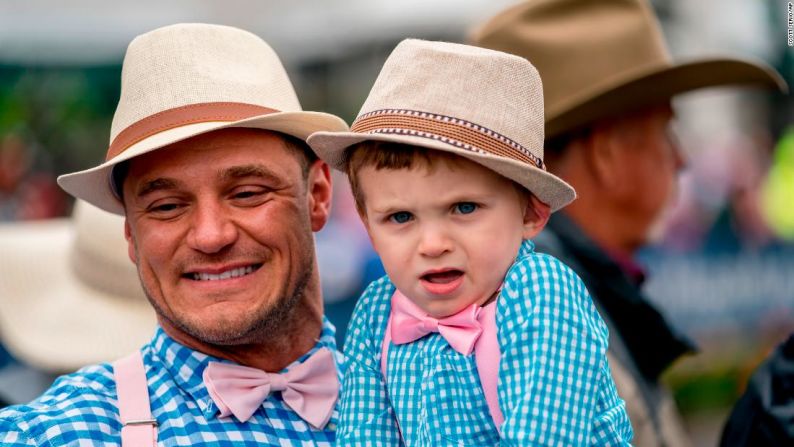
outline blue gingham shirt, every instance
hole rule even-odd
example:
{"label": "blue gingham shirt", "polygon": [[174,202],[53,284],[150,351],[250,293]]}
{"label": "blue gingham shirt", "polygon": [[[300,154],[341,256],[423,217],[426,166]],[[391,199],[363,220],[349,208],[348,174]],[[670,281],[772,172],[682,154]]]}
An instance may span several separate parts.
{"label": "blue gingham shirt", "polygon": [[394,286],[387,277],[371,283],[356,306],[345,344],[348,367],[344,379],[338,439],[338,446],[401,446],[400,429],[407,447],[460,445],[481,446],[545,445],[566,446],[599,445],[627,445],[633,434],[624,404],[618,395],[606,359],[608,332],[580,278],[557,258],[534,252],[533,242],[525,241],[507,274],[496,304],[496,323],[501,354],[497,389],[499,404],[505,417],[500,436],[489,413],[473,355],[465,356],[452,349],[441,335],[432,333],[412,343],[390,346],[388,350],[388,380],[384,383],[380,360]]}
{"label": "blue gingham shirt", "polygon": [[[247,423],[241,423],[233,417],[220,418],[218,409],[210,397],[202,379],[203,370],[209,362],[219,360],[178,344],[159,327],[151,342],[142,348],[153,417],[157,420],[158,446],[333,446],[338,415],[336,409],[324,430],[316,430],[285,405],[279,392],[271,394]],[[75,373],[59,378],[46,393],[29,404],[10,407],[0,411],[0,446],[120,446],[120,428],[116,389],[112,366],[105,363],[84,368]],[[301,362],[322,346],[329,348],[335,355],[341,379],[343,357],[336,349],[333,325],[324,319],[321,337],[313,349],[296,361]]]}

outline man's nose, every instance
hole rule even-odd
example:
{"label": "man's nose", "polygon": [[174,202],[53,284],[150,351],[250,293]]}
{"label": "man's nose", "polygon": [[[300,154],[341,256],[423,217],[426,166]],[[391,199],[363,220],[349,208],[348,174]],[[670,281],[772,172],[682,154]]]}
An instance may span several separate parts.
{"label": "man's nose", "polygon": [[421,255],[431,257],[438,257],[448,252],[452,251],[454,245],[451,236],[444,226],[436,223],[422,225],[418,250]]}
{"label": "man's nose", "polygon": [[236,226],[219,204],[198,204],[192,218],[191,228],[188,237],[188,244],[195,250],[208,254],[218,253],[226,247],[232,245],[236,240],[238,235]]}

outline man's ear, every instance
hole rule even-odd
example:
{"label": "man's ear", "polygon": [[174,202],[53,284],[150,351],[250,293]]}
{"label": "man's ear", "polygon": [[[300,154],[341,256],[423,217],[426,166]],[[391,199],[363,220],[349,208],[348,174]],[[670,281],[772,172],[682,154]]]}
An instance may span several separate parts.
{"label": "man's ear", "polygon": [[127,219],[125,219],[124,228],[124,236],[127,241],[128,245],[128,255],[131,261],[135,264],[137,264],[137,258],[135,250],[134,243],[131,233],[131,229]]}
{"label": "man's ear", "polygon": [[523,222],[523,239],[532,239],[540,233],[546,225],[550,217],[551,211],[549,206],[541,201],[533,194],[529,194],[529,200],[528,200],[524,211]]}
{"label": "man's ear", "polygon": [[307,178],[307,185],[308,207],[312,231],[316,232],[322,229],[330,217],[332,198],[332,183],[330,170],[327,164],[321,160],[317,160],[310,166]]}
{"label": "man's ear", "polygon": [[584,143],[585,159],[589,170],[596,184],[602,192],[610,192],[620,186],[620,180],[621,159],[619,154],[621,141],[618,127],[609,123],[601,123],[593,126],[592,130]]}

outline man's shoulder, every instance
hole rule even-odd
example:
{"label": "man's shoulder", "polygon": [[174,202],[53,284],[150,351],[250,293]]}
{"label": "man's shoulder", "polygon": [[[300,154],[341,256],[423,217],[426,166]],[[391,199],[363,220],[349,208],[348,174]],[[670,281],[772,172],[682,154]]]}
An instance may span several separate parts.
{"label": "man's shoulder", "polygon": [[[116,396],[115,382],[111,365],[106,363],[86,367],[74,373],[59,377],[47,391],[38,398],[27,404],[11,406],[0,411],[0,445],[26,445],[20,440],[30,440],[36,445],[66,445],[70,440],[78,440],[77,432],[95,431],[107,435],[114,423],[117,423]],[[101,442],[101,437],[96,439]]]}

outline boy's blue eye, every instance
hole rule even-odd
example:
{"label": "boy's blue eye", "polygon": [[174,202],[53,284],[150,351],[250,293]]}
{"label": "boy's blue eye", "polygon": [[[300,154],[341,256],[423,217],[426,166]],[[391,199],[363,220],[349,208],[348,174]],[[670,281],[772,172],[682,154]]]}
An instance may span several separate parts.
{"label": "boy's blue eye", "polygon": [[401,211],[393,214],[389,217],[390,220],[396,223],[401,224],[408,222],[412,218],[412,214],[408,212]]}
{"label": "boy's blue eye", "polygon": [[461,214],[469,214],[473,212],[477,209],[478,206],[474,203],[468,202],[462,202],[455,205],[455,210]]}

